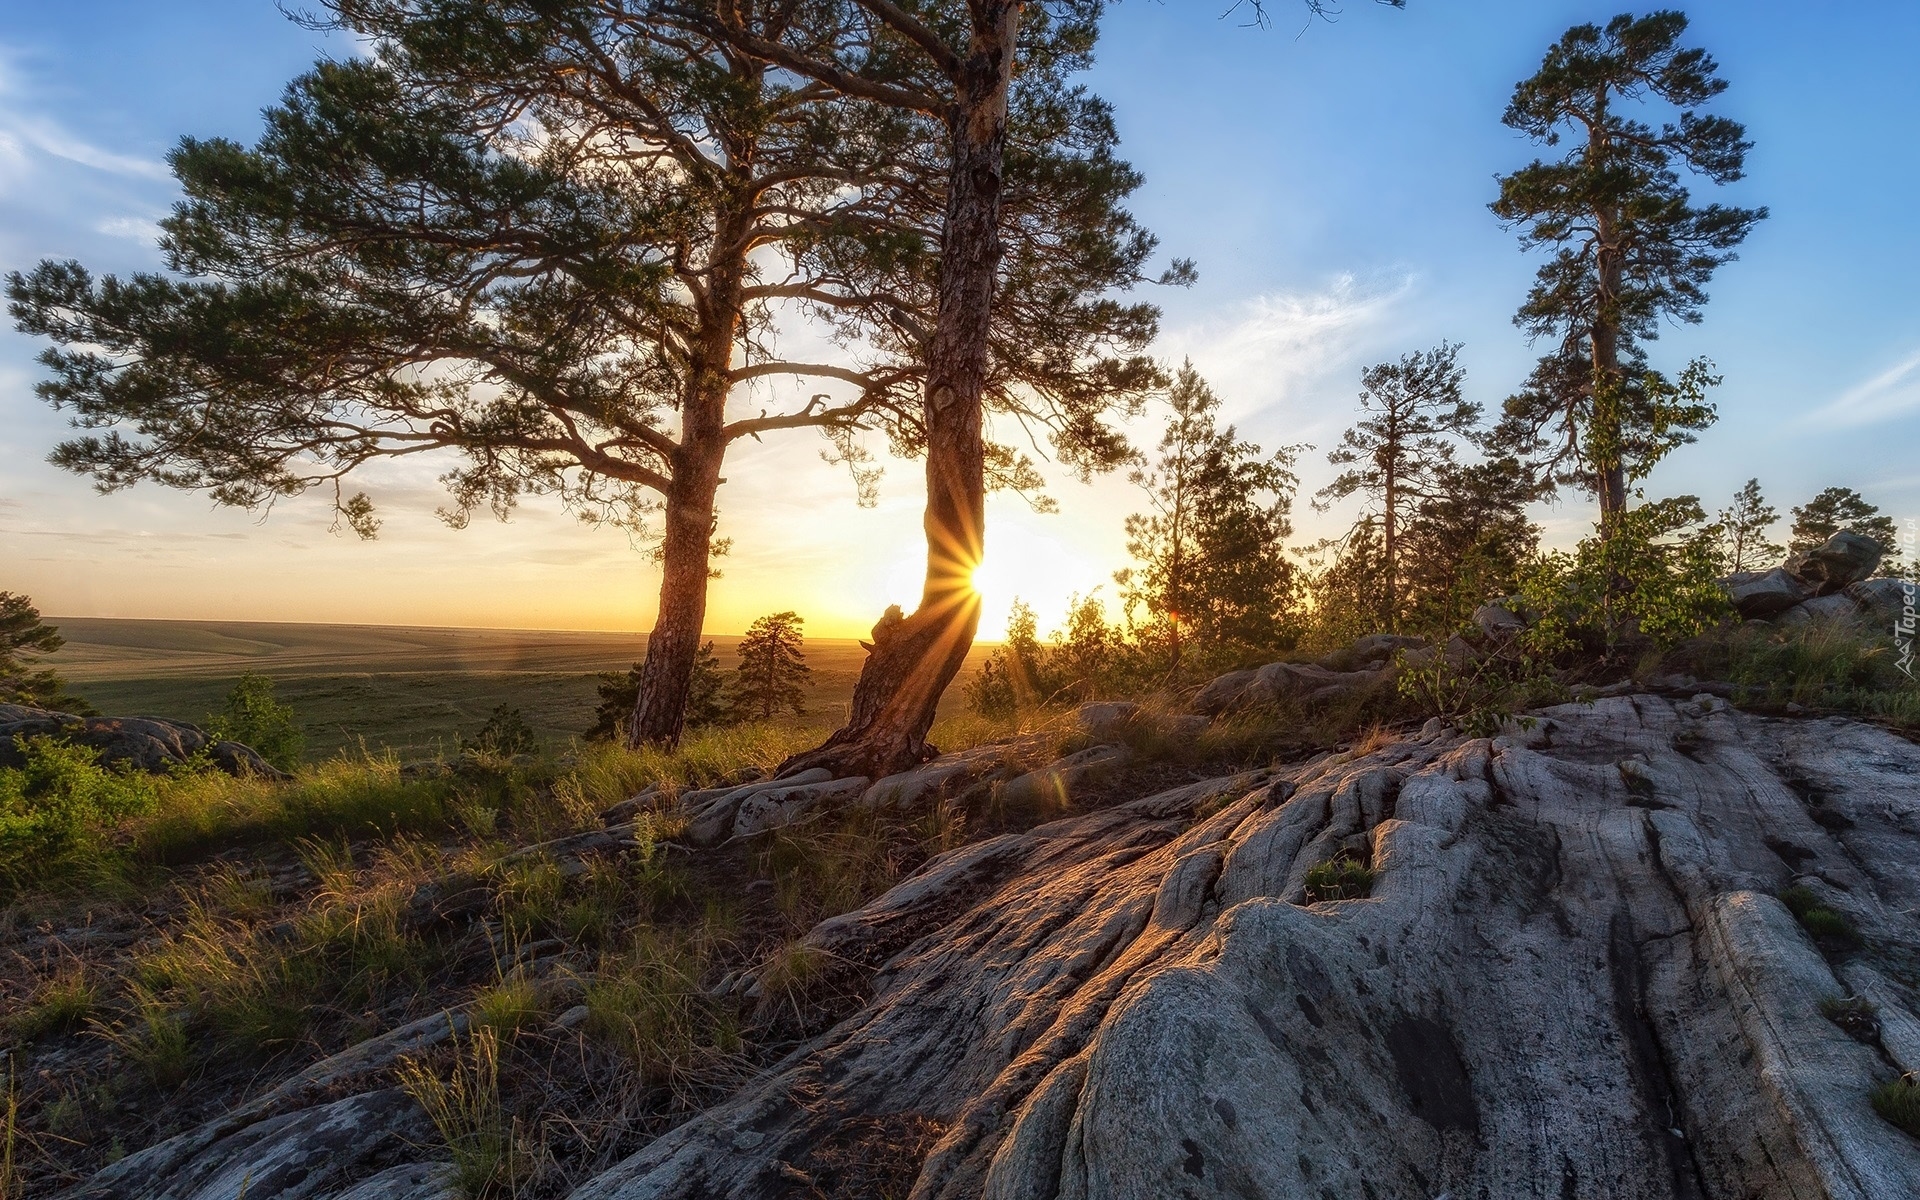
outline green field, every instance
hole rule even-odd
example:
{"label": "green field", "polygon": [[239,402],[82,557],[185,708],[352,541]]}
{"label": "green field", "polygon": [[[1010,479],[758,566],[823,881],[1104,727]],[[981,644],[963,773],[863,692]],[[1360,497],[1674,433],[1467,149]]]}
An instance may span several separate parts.
{"label": "green field", "polygon": [[[113,715],[150,715],[201,723],[218,706],[235,679],[249,671],[273,678],[279,698],[292,706],[306,733],[309,758],[323,758],[345,750],[392,748],[407,760],[453,750],[456,735],[474,733],[499,704],[518,709],[539,735],[558,743],[592,725],[597,672],[625,669],[645,653],[643,634],[348,625],[48,617],[68,642],[49,662],[70,682],[72,690]],[[865,651],[852,639],[808,639],[805,650],[815,679],[804,722],[826,729],[843,718]],[[713,637],[723,668],[732,670],[737,637]],[[943,713],[959,707],[957,686],[943,702]],[[986,651],[976,648],[968,673]]]}

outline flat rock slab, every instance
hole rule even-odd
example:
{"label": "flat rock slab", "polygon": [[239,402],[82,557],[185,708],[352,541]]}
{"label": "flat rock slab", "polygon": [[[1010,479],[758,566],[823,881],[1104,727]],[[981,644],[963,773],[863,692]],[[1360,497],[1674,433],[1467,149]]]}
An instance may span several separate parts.
{"label": "flat rock slab", "polygon": [[[1864,1200],[1920,1195],[1920,1144],[1874,1114],[1867,1093],[1919,1056],[1920,746],[1861,723],[1777,721],[1736,713],[1711,696],[1677,700],[1633,694],[1546,710],[1507,737],[1471,740],[1438,727],[1359,757],[1341,755],[1188,788],[987,840],[941,856],[874,902],[809,934],[822,950],[871,972],[865,1005],[779,1065],[578,1190],[577,1200],[832,1195],[843,1154],[915,1155],[914,1198],[1349,1197],[1824,1197]],[[1789,883],[1808,887],[1860,930],[1859,950],[1816,944],[1776,897]],[[1306,873],[1339,854],[1372,863],[1370,896],[1307,905]],[[1857,1041],[1821,1013],[1820,1000],[1858,991],[1878,1005],[1886,1043]],[[816,1158],[829,1139],[912,1119],[939,1132],[924,1152],[884,1137]]]}

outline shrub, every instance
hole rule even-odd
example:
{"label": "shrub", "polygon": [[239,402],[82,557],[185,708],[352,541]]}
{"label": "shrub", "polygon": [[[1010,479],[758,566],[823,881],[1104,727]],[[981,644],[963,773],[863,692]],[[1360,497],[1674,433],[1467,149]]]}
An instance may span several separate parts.
{"label": "shrub", "polygon": [[462,740],[462,748],[470,753],[507,758],[537,752],[540,743],[520,710],[503,703],[495,708],[472,740]]}
{"label": "shrub", "polygon": [[0,881],[14,886],[53,875],[58,869],[99,846],[101,834],[115,821],[152,811],[158,802],[159,782],[152,777],[128,770],[101,768],[96,750],[45,736],[15,740],[25,760],[19,768],[0,768]]}
{"label": "shrub", "polygon": [[1718,580],[1718,560],[1713,528],[1699,527],[1705,516],[1694,496],[1644,504],[1617,516],[1613,528],[1581,541],[1573,553],[1549,552],[1522,573],[1521,596],[1537,618],[1525,634],[1528,649],[1549,659],[1582,647],[1610,653],[1637,634],[1665,647],[1713,627],[1732,611]]}
{"label": "shrub", "polygon": [[291,708],[275,701],[273,680],[256,673],[246,673],[237,681],[226,698],[223,710],[208,717],[208,733],[215,739],[236,741],[250,746],[272,765],[282,770],[291,771],[301,763],[305,742]]}

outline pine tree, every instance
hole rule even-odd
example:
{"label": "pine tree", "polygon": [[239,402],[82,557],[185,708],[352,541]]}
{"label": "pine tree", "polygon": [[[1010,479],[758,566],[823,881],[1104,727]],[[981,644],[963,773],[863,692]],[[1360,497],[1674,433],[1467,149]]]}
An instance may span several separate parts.
{"label": "pine tree", "polygon": [[[1286,641],[1285,621],[1292,604],[1293,569],[1285,554],[1285,542],[1292,534],[1290,511],[1297,479],[1291,467],[1298,449],[1291,446],[1265,457],[1258,445],[1240,440],[1234,427],[1218,427],[1219,398],[1188,362],[1179,371],[1167,398],[1171,411],[1153,466],[1137,468],[1129,478],[1147,495],[1152,510],[1127,517],[1127,549],[1138,565],[1115,574],[1130,621],[1167,647],[1168,671],[1178,671],[1190,648],[1199,647],[1202,661],[1210,663],[1251,651],[1281,648]],[[1144,622],[1130,617],[1137,610],[1145,611]]]}
{"label": "pine tree", "polygon": [[[936,324],[943,215],[953,176],[939,153],[945,109],[903,110],[801,78],[737,49],[742,44],[833,46],[841,17],[833,5],[668,3],[662,0],[328,0],[329,19],[365,44],[367,55],[323,63],[291,85],[255,146],[186,138],[170,158],[186,197],[163,224],[167,272],[98,280],[77,263],[49,262],[8,282],[19,327],[54,340],[41,393],[88,431],[59,447],[54,461],[111,489],[146,481],[206,491],[216,502],[254,507],[313,488],[332,492],[341,520],[366,537],[378,528],[371,500],[344,487],[369,462],[439,450],[449,461],[450,523],[545,494],[591,518],[658,533],[663,577],[631,739],[670,743],[679,735],[704,618],[724,458],[735,440],[794,429],[821,431],[862,478],[856,429],[880,427],[901,452],[925,453],[931,443],[926,331]],[[1111,296],[1137,281],[1155,246],[1121,207],[1139,176],[1117,156],[1111,112],[1065,80],[1072,48],[1036,63],[1001,134],[1009,153],[1004,300],[983,318],[995,351],[973,381],[1001,406],[1052,427],[1060,454],[1079,468],[1106,464],[1121,447],[1102,414],[1129,408],[1159,377],[1144,348],[1158,312]],[[812,315],[861,360],[816,362],[783,357],[773,334],[784,313]],[[801,377],[816,399],[785,411],[727,418],[739,391],[769,377]],[[1035,468],[1009,447],[982,442],[977,452],[994,485],[1035,486]]]}
{"label": "pine tree", "polygon": [[[595,724],[584,733],[588,740],[624,740],[642,687],[644,662],[635,662],[627,672],[600,672],[596,685],[598,700],[595,710]],[[685,712],[685,729],[697,729],[722,723],[730,716],[724,697],[725,680],[712,641],[700,645],[693,663]]]}
{"label": "pine tree", "polygon": [[769,720],[784,708],[799,716],[804,713],[804,689],[811,685],[810,669],[806,666],[800,627],[804,619],[790,610],[757,618],[749,627],[738,646],[739,659],[730,691],[730,704],[737,718]]}
{"label": "pine tree", "polygon": [[1759,568],[1766,563],[1778,563],[1786,548],[1767,540],[1767,531],[1779,518],[1777,510],[1765,501],[1756,478],[1750,478],[1734,496],[1728,508],[1721,510],[1714,525],[1722,551],[1723,564],[1728,572],[1740,572]]}
{"label": "pine tree", "polygon": [[268,763],[284,771],[292,771],[299,766],[306,742],[291,707],[276,700],[273,679],[250,671],[236,681],[226,698],[221,712],[209,715],[207,722],[208,732],[214,738],[239,742],[252,748]]}
{"label": "pine tree", "polygon": [[1372,501],[1362,520],[1378,518],[1381,536],[1379,620],[1387,630],[1398,630],[1405,598],[1400,585],[1400,537],[1402,526],[1422,504],[1435,498],[1454,463],[1457,443],[1476,437],[1482,409],[1462,396],[1464,371],[1457,363],[1459,343],[1443,343],[1433,350],[1405,355],[1396,362],[1377,364],[1362,370],[1360,404],[1366,418],[1343,433],[1341,445],[1328,454],[1330,463],[1350,467],[1318,493],[1317,506],[1324,507],[1358,493]]}
{"label": "pine tree", "polygon": [[[1522,246],[1552,251],[1514,322],[1532,337],[1556,339],[1524,389],[1508,401],[1501,431],[1508,448],[1532,459],[1549,480],[1579,483],[1599,496],[1603,525],[1626,508],[1628,486],[1664,454],[1712,421],[1714,411],[1703,399],[1711,368],[1699,361],[1676,383],[1647,368],[1643,343],[1656,338],[1661,319],[1697,323],[1707,298],[1705,286],[1767,211],[1710,204],[1697,208],[1679,176],[1683,168],[1716,185],[1740,180],[1749,143],[1740,123],[1698,111],[1728,87],[1707,52],[1678,44],[1688,22],[1680,12],[1661,11],[1570,28],[1548,52],[1538,73],[1518,84],[1502,121],[1544,146],[1570,141],[1562,158],[1536,161],[1502,178],[1493,213],[1522,232]],[[1634,104],[1662,100],[1678,115],[1658,128],[1634,116]]]}
{"label": "pine tree", "polygon": [[1520,463],[1505,457],[1467,466],[1449,465],[1438,473],[1433,491],[1416,506],[1403,532],[1398,564],[1408,627],[1440,635],[1465,625],[1478,606],[1518,591],[1525,566],[1537,553],[1539,531],[1524,511],[1535,490]]}
{"label": "pine tree", "polygon": [[0,591],[0,702],[91,716],[96,711],[86,702],[67,693],[59,676],[52,668],[34,668],[33,659],[58,651],[65,643],[55,626],[47,625],[27,595]]}
{"label": "pine tree", "polygon": [[1788,553],[1795,554],[1818,547],[1838,532],[1846,531],[1865,537],[1879,545],[1884,553],[1892,553],[1898,546],[1897,532],[1893,521],[1853,489],[1842,487],[1830,487],[1823,490],[1805,505],[1793,508]]}

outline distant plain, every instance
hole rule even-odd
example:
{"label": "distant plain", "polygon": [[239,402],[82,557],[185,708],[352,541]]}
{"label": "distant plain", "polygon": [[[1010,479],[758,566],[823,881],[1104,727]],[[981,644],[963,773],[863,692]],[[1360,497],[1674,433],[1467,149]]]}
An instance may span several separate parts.
{"label": "distant plain", "polygon": [[[392,750],[406,761],[456,751],[458,736],[472,736],[500,704],[517,709],[538,735],[555,744],[577,736],[593,724],[598,672],[623,671],[645,655],[646,635],[621,633],[214,621],[150,620],[49,616],[68,644],[48,660],[77,693],[111,715],[149,715],[200,723],[218,709],[235,680],[249,671],[270,677],[304,729],[309,760],[348,752]],[[854,639],[808,639],[804,647],[813,675],[805,716],[791,720],[827,731],[844,718],[865,652]],[[739,637],[713,636],[723,671],[733,671]],[[961,678],[971,674],[991,647],[976,645]],[[943,716],[963,704],[957,684],[942,703]]]}

